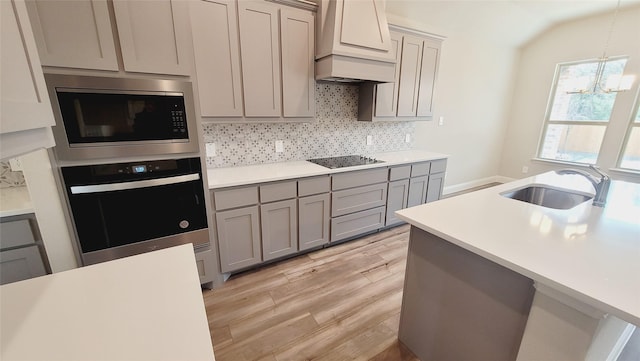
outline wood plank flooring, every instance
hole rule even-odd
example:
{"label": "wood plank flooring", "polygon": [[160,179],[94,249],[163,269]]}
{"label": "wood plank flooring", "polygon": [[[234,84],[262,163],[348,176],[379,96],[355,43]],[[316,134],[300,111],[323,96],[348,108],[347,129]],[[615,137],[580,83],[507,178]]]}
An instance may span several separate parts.
{"label": "wood plank flooring", "polygon": [[206,309],[217,361],[268,360],[418,360],[413,354],[397,341],[397,336],[409,234],[409,225],[405,225],[277,263],[232,277],[218,289],[203,291]]}

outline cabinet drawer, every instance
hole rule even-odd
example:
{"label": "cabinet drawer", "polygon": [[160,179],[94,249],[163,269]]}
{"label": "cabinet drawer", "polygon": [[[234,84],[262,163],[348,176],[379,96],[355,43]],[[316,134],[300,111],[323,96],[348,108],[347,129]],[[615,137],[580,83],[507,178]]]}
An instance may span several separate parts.
{"label": "cabinet drawer", "polygon": [[445,172],[446,170],[446,166],[447,160],[445,159],[440,159],[442,160],[438,160],[431,162],[431,168],[430,172],[431,174]]}
{"label": "cabinet drawer", "polygon": [[374,231],[384,226],[384,220],[385,206],[380,207],[331,219],[331,242],[337,241],[353,237],[370,231]]}
{"label": "cabinet drawer", "polygon": [[338,190],[385,182],[387,181],[388,176],[387,174],[388,170],[386,167],[376,169],[350,172],[338,174],[332,176],[332,190]]}
{"label": "cabinet drawer", "polygon": [[286,182],[273,183],[260,186],[260,202],[264,203],[288,199],[295,198],[296,196],[296,181],[288,181]]}
{"label": "cabinet drawer", "polygon": [[421,163],[413,164],[411,167],[411,177],[415,177],[427,175],[429,174],[430,170],[431,163],[429,162],[423,162],[425,163]]}
{"label": "cabinet drawer", "polygon": [[213,191],[214,202],[214,206],[217,211],[233,208],[257,204],[258,202],[258,189],[256,185],[252,187],[247,187],[228,189]]}
{"label": "cabinet drawer", "polygon": [[208,248],[208,250],[197,252],[195,254],[196,264],[201,284],[205,284],[214,281],[214,256],[212,250]]}
{"label": "cabinet drawer", "polygon": [[406,166],[396,167],[390,168],[389,175],[389,181],[393,181],[403,179],[409,178],[411,174],[411,167],[412,166],[408,165]]}
{"label": "cabinet drawer", "polygon": [[383,183],[339,191],[332,193],[331,212],[332,217],[339,216],[372,208],[386,205],[387,187],[387,183]]}
{"label": "cabinet drawer", "polygon": [[299,197],[323,193],[328,193],[330,190],[330,176],[322,176],[320,177],[309,178],[298,180],[298,195]]}
{"label": "cabinet drawer", "polygon": [[4,248],[14,247],[31,244],[35,242],[34,236],[30,224],[29,219],[21,219],[19,220],[4,222],[0,225],[0,249],[6,249]]}

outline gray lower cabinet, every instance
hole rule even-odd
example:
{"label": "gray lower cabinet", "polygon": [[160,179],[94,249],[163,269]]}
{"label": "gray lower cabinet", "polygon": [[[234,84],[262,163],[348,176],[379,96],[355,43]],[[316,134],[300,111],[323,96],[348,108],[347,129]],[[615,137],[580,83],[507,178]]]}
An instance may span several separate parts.
{"label": "gray lower cabinet", "polygon": [[385,205],[387,198],[386,194],[387,190],[387,183],[381,183],[338,191],[334,191],[332,194],[331,215],[334,217],[372,208]]}
{"label": "gray lower cabinet", "polygon": [[330,206],[330,195],[326,193],[312,196],[302,197],[298,199],[298,221],[299,249],[300,251],[309,249],[329,243]]}
{"label": "gray lower cabinet", "polygon": [[215,275],[214,262],[213,258],[215,253],[210,249],[195,252],[196,264],[201,284],[208,284],[212,285]]}
{"label": "gray lower cabinet", "polygon": [[385,226],[390,226],[403,222],[395,216],[395,211],[406,208],[409,194],[409,179],[405,179],[403,180],[393,181],[388,184],[387,198],[386,215]]}
{"label": "gray lower cabinet", "polygon": [[295,199],[287,200],[260,205],[261,222],[262,246],[263,261],[267,261],[298,252],[297,217],[297,203]]}
{"label": "gray lower cabinet", "polygon": [[259,211],[258,205],[254,206],[219,212],[216,213],[216,222],[221,265],[222,272],[229,272],[247,267],[262,262]]}
{"label": "gray lower cabinet", "polygon": [[5,284],[24,280],[35,277],[46,275],[48,272],[48,264],[45,263],[46,257],[36,219],[34,214],[27,214],[2,218],[0,228],[0,284]]}
{"label": "gray lower cabinet", "polygon": [[430,202],[435,201],[441,198],[443,189],[445,173],[441,173],[431,174],[429,177],[427,194],[426,199],[426,203]]}
{"label": "gray lower cabinet", "polygon": [[5,284],[25,280],[31,278],[45,275],[46,271],[37,244],[31,246],[7,250],[0,252],[0,284]]}
{"label": "gray lower cabinet", "polygon": [[384,227],[385,213],[385,206],[375,208],[343,216],[331,218],[331,242],[334,242],[353,237]]}
{"label": "gray lower cabinet", "polygon": [[411,207],[419,205],[424,203],[427,195],[429,176],[420,176],[409,179],[409,185],[408,196],[407,207]]}

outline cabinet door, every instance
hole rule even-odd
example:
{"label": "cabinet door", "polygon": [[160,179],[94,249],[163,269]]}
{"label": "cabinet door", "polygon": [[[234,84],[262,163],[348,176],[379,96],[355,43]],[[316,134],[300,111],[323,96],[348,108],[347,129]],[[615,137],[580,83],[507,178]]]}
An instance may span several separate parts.
{"label": "cabinet door", "polygon": [[445,173],[437,173],[429,175],[428,188],[426,202],[430,202],[435,201],[440,199],[442,195],[444,180]]}
{"label": "cabinet door", "polygon": [[395,117],[397,113],[398,96],[400,69],[402,46],[402,35],[394,32],[390,32],[391,37],[392,53],[394,54],[396,62],[395,67],[395,73],[394,77],[395,81],[392,83],[382,83],[376,85],[375,108],[375,117]]}
{"label": "cabinet door", "polygon": [[49,66],[105,70],[118,70],[116,52],[108,8],[106,0],[87,0],[65,1],[33,0],[27,2],[30,17],[42,65]]}
{"label": "cabinet door", "polygon": [[201,284],[206,284],[214,282],[215,273],[214,262],[213,256],[214,257],[213,251],[210,249],[202,251],[195,253],[196,264]]}
{"label": "cabinet door", "polygon": [[407,207],[411,207],[425,203],[427,193],[428,185],[428,176],[422,176],[420,177],[411,178],[409,182],[409,192],[408,196]]}
{"label": "cabinet door", "polygon": [[243,80],[243,92],[246,117],[279,117],[281,113],[281,89],[280,56],[278,11],[277,7],[264,2],[250,1],[239,1],[238,6],[240,33],[240,42]]}
{"label": "cabinet door", "polygon": [[260,242],[261,244],[258,206],[249,207],[226,211],[216,213],[216,222],[218,234],[218,241],[220,254],[221,268],[222,272],[229,272],[253,265],[262,262]]}
{"label": "cabinet door", "polygon": [[241,69],[237,13],[235,0],[207,0],[190,2],[190,10],[196,70],[200,103],[201,115],[205,117],[236,116],[243,116],[243,110],[241,76]]}
{"label": "cabinet door", "polygon": [[260,205],[261,220],[262,240],[263,257],[265,261],[277,258],[294,253],[298,251],[297,224],[297,208],[295,198],[289,200],[265,204]]}
{"label": "cabinet door", "polygon": [[[1,47],[0,54],[1,110],[0,133],[7,133],[40,128],[47,128],[55,124],[49,98],[31,28],[25,4],[23,0],[11,1],[2,0],[0,4],[1,10]],[[3,156],[9,156],[3,148]],[[52,142],[49,146],[53,146]]]}
{"label": "cabinet door", "polygon": [[315,69],[314,56],[314,31],[315,27],[314,17],[310,12],[296,9],[283,7],[280,12],[281,31],[282,89],[283,117],[315,117],[315,80],[314,73]]}
{"label": "cabinet door", "polygon": [[299,243],[299,248],[301,251],[329,243],[330,201],[329,193],[312,196],[299,198],[298,203]]}
{"label": "cabinet door", "polygon": [[4,284],[24,280],[31,278],[45,275],[46,273],[42,259],[37,245],[9,250],[0,252],[0,284]]}
{"label": "cabinet door", "polygon": [[189,22],[188,3],[184,1],[173,0],[133,1],[116,0],[113,2],[125,71],[163,74],[190,75],[190,55],[191,50],[189,32]]}
{"label": "cabinet door", "polygon": [[422,60],[419,91],[417,115],[419,117],[433,117],[433,98],[435,91],[439,60],[441,42],[434,40],[425,40],[422,55]]}
{"label": "cabinet door", "polygon": [[403,222],[395,216],[394,212],[401,209],[406,208],[408,200],[409,188],[409,179],[389,182],[388,187],[387,198],[386,217],[385,226],[389,226]]}
{"label": "cabinet door", "polygon": [[419,38],[410,36],[404,36],[402,48],[402,59],[400,69],[398,104],[397,114],[399,117],[404,116],[408,116],[415,117],[417,113],[417,106],[421,65],[421,61],[423,49],[423,40]]}

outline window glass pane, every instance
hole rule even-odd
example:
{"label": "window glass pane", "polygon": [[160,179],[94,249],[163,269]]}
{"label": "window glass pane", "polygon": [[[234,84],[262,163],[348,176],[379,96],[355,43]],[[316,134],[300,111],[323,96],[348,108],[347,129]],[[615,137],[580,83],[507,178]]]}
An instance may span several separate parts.
{"label": "window glass pane", "polygon": [[[640,127],[636,127],[638,126],[632,128],[631,132],[627,141],[627,143],[621,162],[620,166],[623,168],[638,170],[640,170]],[[636,122],[638,122],[639,117],[636,117]]]}
{"label": "window glass pane", "polygon": [[606,126],[602,125],[578,125],[556,124],[549,124],[545,133],[540,156],[542,158],[580,163],[595,164],[605,131]]}
{"label": "window glass pane", "polygon": [[[556,90],[552,104],[549,121],[608,121],[615,101],[616,93],[604,93],[600,92],[592,93],[567,93],[582,90],[593,90],[593,85],[598,67],[598,62],[587,62],[589,63],[568,64],[560,66],[559,70]],[[607,62],[603,70],[603,75],[600,83],[604,88],[609,76],[622,76],[627,59],[619,59]]]}

